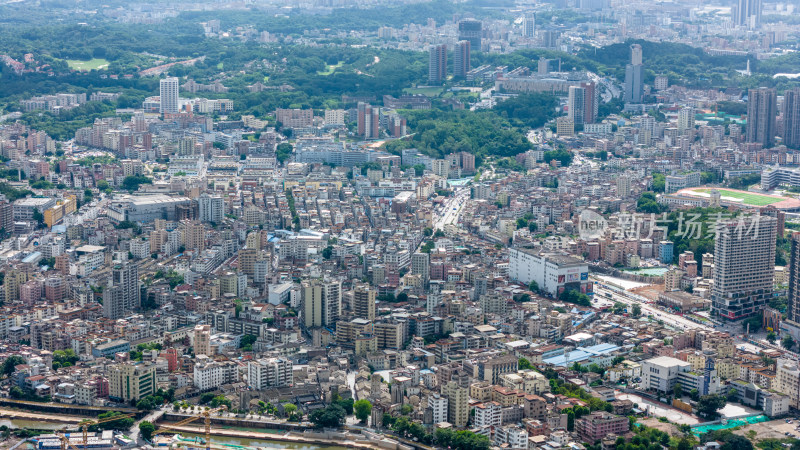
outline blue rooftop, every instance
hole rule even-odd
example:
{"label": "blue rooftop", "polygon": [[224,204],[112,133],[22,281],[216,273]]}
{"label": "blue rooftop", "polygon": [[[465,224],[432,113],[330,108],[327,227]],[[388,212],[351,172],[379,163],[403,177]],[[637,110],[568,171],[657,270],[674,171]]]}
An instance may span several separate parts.
{"label": "blue rooftop", "polygon": [[577,362],[581,363],[590,359],[593,357],[602,356],[620,349],[618,346],[608,343],[604,343],[588,347],[579,347],[572,351],[563,355],[556,356],[551,358],[543,359],[543,363],[559,366],[568,366]]}

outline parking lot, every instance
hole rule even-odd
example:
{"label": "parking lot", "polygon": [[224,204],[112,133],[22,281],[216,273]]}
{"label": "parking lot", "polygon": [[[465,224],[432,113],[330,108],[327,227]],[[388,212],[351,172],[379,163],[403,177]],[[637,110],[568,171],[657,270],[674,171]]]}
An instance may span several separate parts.
{"label": "parking lot", "polygon": [[790,433],[796,436],[800,435],[800,431],[797,430],[798,422],[793,419],[791,424],[787,423],[784,419],[781,419],[744,426],[737,430],[733,431],[736,434],[747,436],[749,431],[755,431],[759,439],[784,439],[788,437],[786,433]]}

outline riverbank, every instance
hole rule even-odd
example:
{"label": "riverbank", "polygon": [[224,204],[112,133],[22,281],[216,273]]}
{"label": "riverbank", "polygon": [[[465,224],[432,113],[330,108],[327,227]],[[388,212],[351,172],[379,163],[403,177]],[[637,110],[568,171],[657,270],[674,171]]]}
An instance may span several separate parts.
{"label": "riverbank", "polygon": [[34,413],[11,409],[0,408],[0,418],[10,419],[27,420],[69,424],[76,424],[88,418],[86,417],[49,414]]}
{"label": "riverbank", "polygon": [[[408,447],[388,439],[373,442],[364,437],[355,441],[355,436],[351,435],[346,439],[336,439],[323,437],[326,433],[312,433],[318,436],[299,435],[295,433],[286,433],[280,434],[266,433],[249,430],[224,429],[211,427],[211,435],[216,436],[254,440],[275,441],[297,444],[305,444],[317,446],[324,446],[331,449],[340,449],[349,448],[369,450],[400,450]],[[180,434],[191,433],[200,436],[204,435],[204,426],[175,426],[169,425],[170,430]]]}

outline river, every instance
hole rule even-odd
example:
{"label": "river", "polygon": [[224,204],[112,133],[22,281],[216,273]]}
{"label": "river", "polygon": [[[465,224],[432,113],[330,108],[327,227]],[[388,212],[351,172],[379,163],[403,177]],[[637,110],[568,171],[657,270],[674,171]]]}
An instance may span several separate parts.
{"label": "river", "polygon": [[[280,449],[305,450],[345,450],[347,447],[333,446],[324,446],[315,444],[284,442],[286,441],[276,441],[260,439],[256,439],[222,436],[211,436],[212,443],[255,448],[258,447]],[[204,436],[195,433],[181,432],[180,435],[185,438],[204,438]],[[251,430],[260,433],[264,433],[264,430]],[[250,429],[240,429],[250,431]]]}
{"label": "river", "polygon": [[20,428],[25,428],[39,430],[59,430],[66,426],[70,426],[73,430],[78,427],[75,425],[68,425],[61,423],[40,421],[21,419],[14,419],[0,418],[0,426],[6,426],[13,429]]}
{"label": "river", "polygon": [[[328,446],[303,443],[296,443],[281,441],[276,441],[265,439],[254,439],[223,436],[212,436],[212,443],[254,448],[258,447],[280,449],[303,450],[345,450],[347,447],[333,446]],[[4,425],[10,428],[25,428],[39,430],[59,430],[66,425],[60,423],[39,421],[20,419],[12,419],[0,418],[0,426]],[[263,434],[267,432],[267,430],[243,428],[236,428],[237,430],[248,431]],[[203,437],[200,435],[181,431],[180,435],[186,438]],[[76,426],[71,424],[70,429]]]}

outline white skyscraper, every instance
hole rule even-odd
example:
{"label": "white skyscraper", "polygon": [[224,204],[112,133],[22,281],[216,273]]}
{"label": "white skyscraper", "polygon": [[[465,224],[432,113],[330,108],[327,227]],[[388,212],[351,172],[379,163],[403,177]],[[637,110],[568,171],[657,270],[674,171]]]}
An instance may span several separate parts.
{"label": "white skyscraper", "polygon": [[678,116],[678,129],[681,133],[687,130],[694,129],[695,125],[695,120],[694,109],[691,107],[685,107],[680,110]]}
{"label": "white skyscraper", "polygon": [[198,199],[198,212],[200,221],[207,222],[221,223],[223,221],[225,212],[224,201],[222,197],[218,196],[213,196],[206,194],[202,194]]}
{"label": "white skyscraper", "polygon": [[160,113],[167,113],[169,114],[179,112],[179,78],[171,77],[160,80]]}

